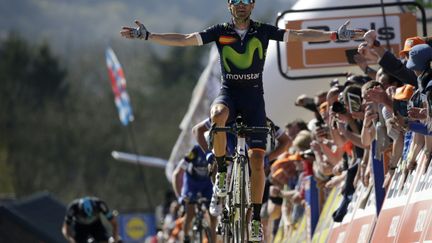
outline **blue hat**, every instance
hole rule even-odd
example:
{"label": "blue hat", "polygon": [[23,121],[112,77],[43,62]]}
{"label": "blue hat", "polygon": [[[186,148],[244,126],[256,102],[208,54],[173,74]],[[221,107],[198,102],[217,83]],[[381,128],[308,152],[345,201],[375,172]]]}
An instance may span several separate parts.
{"label": "blue hat", "polygon": [[423,71],[427,69],[429,64],[432,59],[432,47],[426,44],[421,44],[414,46],[409,52],[409,59],[407,63],[406,62],[406,67],[412,70],[421,71]]}

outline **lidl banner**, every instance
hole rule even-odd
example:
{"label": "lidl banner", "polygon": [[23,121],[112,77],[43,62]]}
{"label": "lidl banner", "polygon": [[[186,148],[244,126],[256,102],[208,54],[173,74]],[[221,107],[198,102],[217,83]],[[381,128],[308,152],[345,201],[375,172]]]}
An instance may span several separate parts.
{"label": "lidl banner", "polygon": [[[335,67],[352,65],[347,62],[345,51],[348,49],[356,49],[361,41],[339,41],[335,42],[329,41],[321,42],[287,42],[287,65],[289,70],[297,70],[315,68]],[[388,14],[386,17],[386,26],[381,15],[348,16],[351,22],[350,28],[371,29],[377,30],[379,40],[383,43],[389,42],[392,49],[397,53],[402,49],[405,39],[417,35],[416,17],[411,13],[403,13],[399,14]],[[313,19],[290,21],[287,22],[286,29],[317,29],[326,31],[335,30],[347,20],[347,16],[342,17]]]}
{"label": "lidl banner", "polygon": [[135,214],[121,214],[119,217],[119,233],[122,238],[124,243],[143,243],[147,237],[152,236],[156,234],[156,220],[154,214],[147,214],[137,213]]}

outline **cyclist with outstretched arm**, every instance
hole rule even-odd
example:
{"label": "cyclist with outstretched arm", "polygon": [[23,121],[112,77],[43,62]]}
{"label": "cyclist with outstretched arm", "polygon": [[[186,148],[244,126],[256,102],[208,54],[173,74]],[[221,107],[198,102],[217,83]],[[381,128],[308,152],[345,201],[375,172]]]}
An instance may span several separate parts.
{"label": "cyclist with outstretched arm", "polygon": [[[280,29],[274,26],[250,20],[250,16],[255,4],[255,0],[228,0],[228,8],[232,17],[230,22],[215,25],[203,31],[189,34],[168,33],[164,34],[149,32],[141,22],[136,21],[138,28],[128,27],[123,27],[121,35],[126,38],[137,38],[157,43],[162,45],[177,46],[198,46],[215,42],[219,51],[222,76],[222,85],[219,95],[212,104],[210,112],[211,121],[219,127],[236,118],[237,113],[241,114],[247,126],[265,126],[265,120],[266,116],[263,93],[262,75],[267,48],[269,40],[284,41],[310,41],[347,40],[360,38],[365,34],[363,30],[347,30],[348,21],[336,31],[324,31],[307,29],[299,30],[290,30]],[[250,135],[249,149],[249,156],[251,163],[251,198],[253,205],[253,213],[250,237],[250,241],[262,241],[262,227],[260,221],[260,215],[265,177],[263,163],[265,153],[266,141],[264,134]],[[225,180],[226,174],[225,154],[226,148],[226,133],[216,133],[214,140],[214,152],[218,166],[218,172],[216,176],[217,189],[216,194],[221,197],[225,196],[227,192]]]}

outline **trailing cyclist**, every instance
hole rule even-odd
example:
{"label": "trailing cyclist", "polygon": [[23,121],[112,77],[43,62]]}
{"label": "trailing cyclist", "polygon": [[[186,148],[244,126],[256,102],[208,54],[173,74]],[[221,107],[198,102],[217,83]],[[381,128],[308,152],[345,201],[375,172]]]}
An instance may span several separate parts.
{"label": "trailing cyclist", "polygon": [[[221,127],[235,119],[238,113],[242,114],[244,120],[247,126],[254,126],[261,127],[265,126],[266,118],[263,90],[262,74],[269,40],[284,41],[310,41],[349,40],[363,37],[364,30],[350,30],[346,28],[349,22],[347,22],[336,31],[324,31],[307,29],[301,30],[290,30],[280,29],[274,26],[250,20],[250,16],[255,5],[255,0],[228,0],[228,8],[232,17],[230,22],[215,25],[203,31],[190,34],[178,34],[174,33],[158,34],[149,32],[141,22],[135,21],[138,27],[123,27],[121,35],[126,38],[138,38],[154,42],[162,45],[177,46],[197,46],[215,42],[219,51],[222,76],[222,87],[219,95],[213,103],[210,113],[212,122]],[[262,229],[260,217],[265,177],[263,165],[266,145],[265,134],[250,135],[249,149],[249,156],[251,163],[251,198],[253,206],[253,214],[250,226],[251,230],[249,240],[254,241],[262,241]],[[226,196],[226,165],[225,161],[226,143],[226,133],[215,134],[214,151],[218,165],[218,172],[216,176],[216,183],[217,187],[216,194],[221,197]]]}
{"label": "trailing cyclist", "polygon": [[[185,221],[183,225],[184,238],[184,242],[190,242],[190,236],[191,223],[195,215],[195,208],[197,201],[201,196],[207,199],[206,206],[208,208],[213,191],[213,185],[209,175],[209,170],[208,168],[209,164],[206,159],[205,154],[199,145],[195,145],[191,150],[180,162],[173,173],[173,185],[175,193],[179,198],[180,202],[184,204],[186,213],[185,217]],[[216,218],[210,216],[211,242],[215,242],[215,232]]]}
{"label": "trailing cyclist", "polygon": [[[94,197],[83,197],[72,201],[67,208],[66,214],[62,228],[62,233],[67,240],[72,243],[87,243],[89,238],[93,238],[97,242],[108,242],[111,236],[114,238],[115,242],[120,242],[116,217],[116,212],[110,211],[106,203],[101,199]],[[102,223],[102,217],[109,221],[112,227],[112,235]]]}

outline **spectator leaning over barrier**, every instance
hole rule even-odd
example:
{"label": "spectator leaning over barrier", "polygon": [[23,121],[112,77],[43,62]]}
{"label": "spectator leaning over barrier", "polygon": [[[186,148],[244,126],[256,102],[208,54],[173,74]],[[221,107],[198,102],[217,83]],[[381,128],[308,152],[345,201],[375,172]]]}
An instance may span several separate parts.
{"label": "spectator leaning over barrier", "polygon": [[346,174],[342,172],[344,167],[342,162],[344,161],[344,157],[343,157],[346,152],[351,153],[350,143],[346,143],[346,139],[340,134],[337,125],[337,120],[336,113],[332,109],[334,103],[338,101],[338,98],[341,91],[342,86],[336,85],[331,88],[327,93],[328,113],[328,126],[329,130],[330,140],[325,140],[321,143],[319,143],[321,150],[328,160],[333,166],[333,174],[335,175],[331,179],[326,185],[326,187],[331,188],[341,183],[344,179]]}
{"label": "spectator leaning over barrier", "polygon": [[[362,143],[366,146],[371,146],[372,140],[377,139],[378,154],[379,153],[383,154],[384,162],[383,164],[386,175],[386,186],[393,173],[400,157],[399,150],[402,151],[403,141],[403,133],[400,131],[388,125],[390,121],[393,117],[392,113],[388,111],[387,107],[382,103],[375,103],[370,92],[372,90],[381,92],[383,96],[385,94],[383,85],[379,82],[375,81],[371,81],[362,86],[362,97],[364,98],[365,112],[362,133]],[[360,168],[362,174],[365,170],[365,162],[363,161]],[[393,141],[391,140],[388,132],[391,128],[393,133],[392,135]],[[392,153],[392,151],[396,151],[396,153]],[[368,174],[364,174],[366,178]],[[390,98],[388,102],[391,102]]]}
{"label": "spectator leaning over barrier", "polygon": [[[378,44],[377,40],[377,36],[376,31],[372,30],[367,32],[364,36],[365,41],[359,45],[358,52],[362,55],[367,59],[374,62],[378,62],[379,65],[384,68],[384,70],[400,80],[406,84],[410,84],[417,87],[416,77],[414,73],[410,70],[405,67],[405,65],[388,50],[385,49],[385,46]],[[405,43],[404,50],[403,48],[404,53],[411,48],[416,45],[426,43],[420,38],[416,37],[412,37],[407,39]],[[403,54],[401,58],[404,58]]]}
{"label": "spectator leaning over barrier", "polygon": [[[362,54],[358,54],[354,55],[354,60],[359,67],[363,72],[364,74],[373,79],[375,78],[376,74],[377,71],[369,67],[368,63],[368,59],[366,58],[364,52],[362,56]],[[360,44],[359,48],[360,50],[360,46],[363,46],[367,44],[365,43],[361,43],[363,44]],[[375,58],[374,56],[370,58]]]}
{"label": "spectator leaning over barrier", "polygon": [[327,152],[332,148],[327,146],[329,145],[333,146],[329,132],[329,125],[328,123],[329,119],[328,102],[326,101],[320,105],[319,112],[323,119],[324,123],[317,126],[315,130],[312,131],[312,137],[311,148],[314,153],[315,159],[316,160],[314,166],[314,172],[321,175],[323,179],[329,179],[330,176],[332,176],[332,170],[334,165],[330,162],[326,154],[323,153],[323,147],[327,148]]}
{"label": "spectator leaning over barrier", "polygon": [[[418,93],[418,100],[416,100],[416,94],[412,96],[414,96],[413,101],[413,106],[416,108],[411,108],[408,114],[410,118],[419,120],[419,122],[425,124],[427,117],[423,114],[427,114],[428,104],[427,97],[430,96],[430,91],[432,86],[429,84],[432,78],[432,71],[431,67],[432,55],[432,47],[426,44],[421,44],[413,47],[409,52],[409,58],[406,67],[414,71],[418,77],[419,89],[416,93]],[[423,150],[428,159],[426,160],[430,160],[431,156],[432,146],[432,136],[425,136],[423,143],[424,143]],[[411,159],[409,168],[414,168],[416,164],[415,160]],[[416,132],[416,136],[423,136]],[[421,142],[419,140],[419,147],[421,146]]]}
{"label": "spectator leaning over barrier", "polygon": [[397,88],[393,96],[393,108],[394,118],[390,125],[401,133],[403,134],[403,147],[400,160],[397,166],[404,172],[404,176],[406,176],[408,172],[407,166],[408,162],[412,156],[412,153],[407,152],[411,150],[414,143],[414,137],[412,131],[407,130],[408,126],[407,126],[406,122],[408,118],[408,104],[415,91],[415,87],[411,85],[404,85],[404,86]]}

